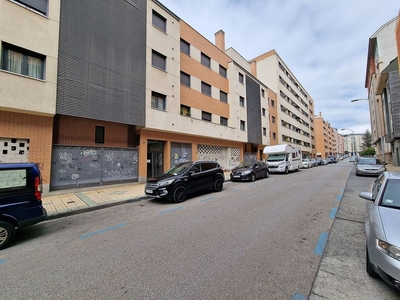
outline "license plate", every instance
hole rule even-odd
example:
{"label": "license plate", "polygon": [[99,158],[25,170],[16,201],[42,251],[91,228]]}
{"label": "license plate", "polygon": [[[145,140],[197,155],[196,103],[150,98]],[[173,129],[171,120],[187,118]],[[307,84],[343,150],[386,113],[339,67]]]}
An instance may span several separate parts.
{"label": "license plate", "polygon": [[240,178],[240,175],[234,175],[233,178]]}
{"label": "license plate", "polygon": [[153,193],[153,190],[147,189],[146,188],[145,192],[151,194]]}

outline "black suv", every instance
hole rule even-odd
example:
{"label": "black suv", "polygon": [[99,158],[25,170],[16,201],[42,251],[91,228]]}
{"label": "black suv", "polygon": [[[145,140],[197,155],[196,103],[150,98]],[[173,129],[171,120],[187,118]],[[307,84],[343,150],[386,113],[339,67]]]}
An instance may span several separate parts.
{"label": "black suv", "polygon": [[225,178],[223,169],[217,162],[211,161],[196,161],[194,162],[187,162],[181,163],[171,168],[162,175],[152,178],[148,178],[145,188],[145,194],[150,197],[159,198],[170,199],[174,202],[184,202],[188,194],[205,190],[212,189],[217,192],[222,191]]}

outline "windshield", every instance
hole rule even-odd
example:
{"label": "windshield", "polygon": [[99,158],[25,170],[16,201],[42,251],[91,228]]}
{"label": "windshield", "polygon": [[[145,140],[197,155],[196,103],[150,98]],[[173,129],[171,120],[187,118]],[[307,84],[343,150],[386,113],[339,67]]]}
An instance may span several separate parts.
{"label": "windshield", "polygon": [[253,164],[252,162],[243,162],[238,165],[237,166],[236,168],[251,168]]}
{"label": "windshield", "polygon": [[380,160],[379,159],[371,158],[359,158],[357,163],[360,164],[365,164],[372,165],[376,164],[378,165],[382,164]]}
{"label": "windshield", "polygon": [[399,194],[400,188],[400,180],[396,179],[389,179],[386,186],[382,199],[381,205],[388,207],[400,209],[400,192]]}
{"label": "windshield", "polygon": [[165,172],[164,174],[174,175],[178,175],[183,173],[192,166],[192,163],[188,162],[189,163],[184,163],[174,166]]}
{"label": "windshield", "polygon": [[273,155],[269,155],[267,159],[267,161],[271,161],[269,162],[276,161],[281,161],[285,160],[285,154],[277,154]]}

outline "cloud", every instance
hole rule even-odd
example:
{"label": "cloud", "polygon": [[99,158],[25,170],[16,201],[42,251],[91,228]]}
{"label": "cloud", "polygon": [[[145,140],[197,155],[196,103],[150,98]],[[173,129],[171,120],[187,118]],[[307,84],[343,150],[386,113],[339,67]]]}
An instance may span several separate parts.
{"label": "cloud", "polygon": [[214,34],[221,29],[225,32],[226,48],[232,47],[248,60],[274,49],[313,99],[315,114],[322,113],[323,118],[335,128],[349,128],[358,133],[364,133],[370,126],[368,102],[350,103],[351,99],[368,97],[365,82],[368,42],[369,38],[383,25],[398,15],[400,6],[398,0],[327,0],[323,1],[313,0],[199,0],[160,0],[164,5],[190,25],[207,39],[214,43]]}

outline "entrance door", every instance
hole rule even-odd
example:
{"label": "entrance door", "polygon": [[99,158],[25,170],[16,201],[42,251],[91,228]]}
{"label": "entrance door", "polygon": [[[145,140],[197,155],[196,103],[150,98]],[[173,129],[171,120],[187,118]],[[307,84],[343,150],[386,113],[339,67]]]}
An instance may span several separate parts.
{"label": "entrance door", "polygon": [[147,164],[147,177],[153,177],[161,175],[163,172],[163,151],[164,143],[159,141],[150,141],[149,139],[148,143]]}

